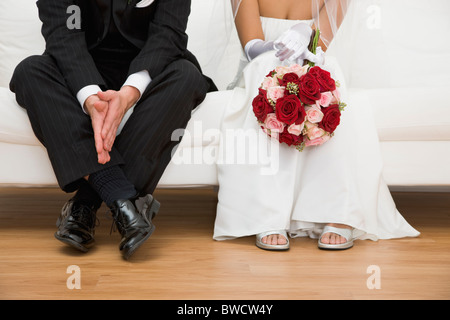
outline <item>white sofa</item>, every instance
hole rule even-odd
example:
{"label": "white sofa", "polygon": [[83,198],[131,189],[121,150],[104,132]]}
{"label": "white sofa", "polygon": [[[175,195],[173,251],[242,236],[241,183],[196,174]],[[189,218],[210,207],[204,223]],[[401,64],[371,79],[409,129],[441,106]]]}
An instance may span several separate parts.
{"label": "white sofa", "polygon": [[[450,100],[447,95],[450,91],[450,44],[447,40],[450,33],[450,5],[448,0],[372,0],[355,0],[359,2],[358,13],[354,18],[359,27],[355,29],[344,24],[338,36],[345,47],[331,47],[329,52],[341,59],[349,91],[353,96],[352,101],[362,100],[371,102],[378,131],[384,166],[384,177],[391,189],[419,188],[431,190],[450,190]],[[56,186],[56,180],[44,148],[34,136],[25,111],[16,104],[14,96],[8,89],[9,81],[15,66],[26,56],[43,53],[45,43],[41,35],[35,0],[1,0],[0,5],[0,186]],[[188,127],[189,137],[182,140],[173,160],[164,174],[158,187],[189,186],[217,186],[217,176],[215,163],[208,161],[191,164],[180,164],[177,157],[181,154],[201,152],[218,142],[206,138],[205,131],[219,127],[220,116],[224,106],[216,93],[211,93],[206,97],[208,108],[199,107],[194,113]],[[236,35],[232,34],[223,68],[218,72],[211,67],[209,49],[215,41],[225,41],[226,37],[221,37],[205,27],[211,17],[211,10],[216,0],[192,0],[192,11],[187,32],[189,36],[189,48],[197,57],[204,68],[204,72],[212,77],[220,89],[224,89],[233,76],[233,71],[240,54],[240,48]],[[399,9],[402,4],[407,9]],[[218,26],[225,21],[217,21]]]}

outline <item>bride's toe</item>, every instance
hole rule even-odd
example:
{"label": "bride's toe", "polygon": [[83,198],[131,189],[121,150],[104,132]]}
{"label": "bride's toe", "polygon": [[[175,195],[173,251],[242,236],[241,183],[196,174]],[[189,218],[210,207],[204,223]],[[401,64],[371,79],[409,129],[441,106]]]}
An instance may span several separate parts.
{"label": "bride's toe", "polygon": [[322,235],[320,239],[321,242],[325,244],[329,244],[329,235],[330,234],[326,233]]}
{"label": "bride's toe", "polygon": [[338,250],[351,248],[353,245],[353,230],[350,226],[344,225],[336,225],[330,224],[325,227],[321,236],[318,244],[320,249],[338,249]]}
{"label": "bride's toe", "polygon": [[277,238],[277,244],[279,245],[283,245],[287,244],[287,239],[282,235],[278,235]]}
{"label": "bride's toe", "polygon": [[285,250],[289,249],[289,242],[286,231],[272,231],[268,232],[261,233],[256,236],[256,245],[262,249],[273,250]]}

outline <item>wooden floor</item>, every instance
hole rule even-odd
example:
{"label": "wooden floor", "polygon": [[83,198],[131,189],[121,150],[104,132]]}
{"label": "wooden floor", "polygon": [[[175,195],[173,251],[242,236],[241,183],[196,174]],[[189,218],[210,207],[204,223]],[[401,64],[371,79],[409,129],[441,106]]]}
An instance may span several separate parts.
{"label": "wooden floor", "polygon": [[[54,239],[55,222],[61,207],[69,196],[56,189],[28,189],[2,188],[0,194],[0,299],[80,299],[237,300],[358,299],[450,299],[450,193],[393,193],[399,209],[408,221],[421,232],[420,238],[374,241],[357,241],[351,250],[336,252],[317,250],[316,240],[305,238],[291,240],[291,250],[284,252],[271,252],[258,249],[254,244],[254,237],[222,242],[211,240],[217,199],[213,189],[176,190],[158,190],[155,195],[163,205],[155,221],[157,228],[152,237],[136,252],[131,261],[123,261],[118,250],[119,236],[117,232],[110,235],[111,219],[103,207],[98,214],[100,221],[96,235],[97,244],[90,252],[82,255]],[[81,289],[69,289],[68,285],[77,283],[74,279],[80,280]],[[68,273],[68,266],[79,266],[79,272]]]}

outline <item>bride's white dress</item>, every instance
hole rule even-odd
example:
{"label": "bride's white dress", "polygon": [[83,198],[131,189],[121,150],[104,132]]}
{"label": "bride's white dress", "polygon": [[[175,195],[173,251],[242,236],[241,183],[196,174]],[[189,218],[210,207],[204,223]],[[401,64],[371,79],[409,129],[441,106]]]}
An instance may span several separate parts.
{"label": "bride's white dress", "polygon": [[[217,240],[222,240],[251,235],[274,230],[287,230],[291,237],[308,236],[315,238],[319,237],[326,223],[341,223],[354,227],[354,239],[383,239],[418,236],[419,232],[409,225],[398,211],[382,176],[382,160],[380,154],[377,132],[369,106],[352,103],[352,97],[347,94],[344,81],[335,58],[326,56],[325,68],[332,72],[333,77],[341,83],[340,89],[343,101],[349,104],[342,114],[341,123],[337,129],[333,138],[321,146],[305,148],[302,153],[284,144],[279,144],[279,152],[276,157],[277,164],[271,166],[278,169],[275,174],[263,173],[263,167],[268,164],[252,164],[247,161],[243,164],[239,164],[222,161],[217,165],[219,185],[217,213],[213,238]],[[245,66],[242,73],[241,86],[233,88],[233,98],[228,102],[223,119],[222,136],[234,130],[261,131],[252,109],[252,102],[265,75],[281,64],[272,51],[261,55]],[[266,40],[274,40],[284,31],[298,21],[261,18]],[[222,159],[226,158],[227,154],[242,152],[242,148],[231,150],[225,139],[222,139]]]}

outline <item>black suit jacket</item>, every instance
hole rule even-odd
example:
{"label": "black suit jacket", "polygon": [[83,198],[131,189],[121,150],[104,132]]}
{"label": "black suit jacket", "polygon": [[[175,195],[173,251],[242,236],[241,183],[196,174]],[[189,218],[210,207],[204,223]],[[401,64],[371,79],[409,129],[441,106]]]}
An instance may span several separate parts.
{"label": "black suit jacket", "polygon": [[[46,53],[54,58],[68,85],[74,95],[83,87],[94,84],[106,86],[89,51],[95,49],[107,35],[111,17],[122,35],[130,42],[140,50],[136,57],[131,61],[128,74],[148,69],[149,74],[153,78],[163,71],[167,65],[176,60],[182,58],[188,59],[200,69],[198,62],[195,58],[187,49],[188,38],[185,32],[190,12],[191,0],[156,0],[147,8],[135,8],[136,3],[140,0],[38,0],[37,4],[40,18],[43,23],[42,33],[46,41]],[[67,8],[75,4],[80,9],[82,22],[81,28],[69,29],[66,22],[74,13]]]}

